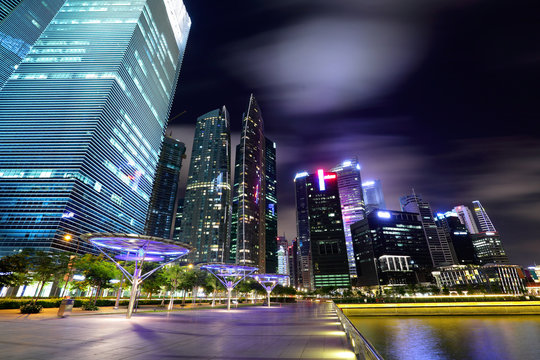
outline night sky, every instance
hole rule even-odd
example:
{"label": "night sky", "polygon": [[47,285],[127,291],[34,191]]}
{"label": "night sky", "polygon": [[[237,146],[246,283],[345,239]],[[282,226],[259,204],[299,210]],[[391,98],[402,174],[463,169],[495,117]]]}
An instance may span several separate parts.
{"label": "night sky", "polygon": [[277,143],[279,231],[290,240],[296,236],[293,178],[296,172],[330,168],[350,156],[357,156],[362,165],[362,180],[381,179],[388,208],[399,209],[399,196],[416,191],[429,201],[436,212],[451,210],[454,206],[480,200],[500,233],[511,262],[527,266],[540,261],[540,133],[538,122],[540,111],[540,14],[536,1],[394,0],[236,0],[232,1],[184,0],[193,22],[171,116],[187,112],[170,122],[169,131],[189,147],[182,175],[185,183],[196,117],[225,104],[231,115],[233,149],[238,144],[242,113],[246,110],[249,94],[254,93],[262,109],[266,135]]}

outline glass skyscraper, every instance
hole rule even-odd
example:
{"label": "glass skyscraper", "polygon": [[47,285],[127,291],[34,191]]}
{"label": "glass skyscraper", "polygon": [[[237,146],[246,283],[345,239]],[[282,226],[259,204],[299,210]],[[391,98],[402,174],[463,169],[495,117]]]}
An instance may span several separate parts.
{"label": "glass skyscraper", "polygon": [[470,234],[477,234],[479,231],[472,213],[468,207],[464,205],[460,205],[453,208],[453,213],[454,211],[457,215],[461,223],[466,226],[466,227]]}
{"label": "glass skyscraper", "polygon": [[278,269],[278,254],[277,256],[278,247],[276,242],[278,230],[277,198],[277,180],[276,157],[276,144],[268,138],[265,138],[265,180],[266,186],[265,197],[266,203],[265,224],[266,255],[265,264],[267,273],[276,273]]}
{"label": "glass skyscraper", "polygon": [[361,168],[356,158],[352,158],[343,162],[332,169],[332,171],[337,173],[337,177],[343,221],[349,266],[351,277],[356,277],[356,266],[352,241],[350,225],[365,218],[365,211],[360,170]]}
{"label": "glass skyscraper", "polygon": [[371,181],[367,181],[362,184],[363,198],[365,203],[366,213],[374,209],[386,209],[386,205],[382,189],[382,185],[380,180],[373,180]]}
{"label": "glass skyscraper", "polygon": [[234,222],[237,228],[233,233],[230,249],[231,251],[230,258],[235,260],[236,264],[242,265],[257,266],[260,272],[265,272],[266,250],[266,220],[266,173],[265,159],[266,139],[264,135],[263,119],[260,108],[252,93],[249,102],[248,109],[244,115],[243,120],[240,144],[236,148],[235,181],[234,188],[233,211],[235,215]]}
{"label": "glass skyscraper", "polygon": [[297,286],[305,289],[312,290],[313,288],[313,279],[311,255],[309,216],[308,205],[307,182],[307,177],[310,175],[306,172],[301,172],[296,174],[294,179],[295,185],[296,214],[297,236],[298,264],[298,270],[296,274],[297,278]]}
{"label": "glass skyscraper", "polygon": [[67,0],[2,0],[0,3],[0,90],[11,75],[18,67],[21,62],[26,56],[36,41],[65,2]]}
{"label": "glass skyscraper", "polygon": [[476,200],[471,203],[473,203],[474,213],[477,219],[480,231],[483,232],[495,232],[497,231],[494,226],[489,217],[486,211],[480,202],[480,201]]}
{"label": "glass skyscraper", "polygon": [[222,108],[211,111],[201,116],[197,119],[186,192],[184,200],[184,206],[180,231],[180,240],[193,246],[197,250],[188,256],[189,260],[196,263],[205,262],[224,262],[224,247],[229,241],[231,221],[231,163],[230,131],[229,114],[224,105]]}
{"label": "glass skyscraper", "polygon": [[420,218],[427,242],[433,263],[435,267],[447,265],[451,265],[457,263],[451,243],[451,239],[447,236],[443,228],[437,226],[429,203],[423,200],[421,196],[414,193],[411,195],[407,195],[400,198],[401,207],[403,211],[420,214]]}
{"label": "glass skyscraper", "polygon": [[172,238],[173,234],[176,210],[177,208],[177,199],[182,161],[185,156],[186,148],[184,143],[168,136],[164,138],[157,167],[149,209],[147,215],[145,234],[152,236],[164,238]]}
{"label": "glass skyscraper", "polygon": [[26,247],[79,251],[90,250],[76,240],[79,234],[91,232],[115,232],[138,233],[143,232],[161,145],[191,23],[182,1],[164,0],[97,0],[91,1],[67,0],[0,91],[0,253],[5,254]]}
{"label": "glass skyscraper", "polygon": [[308,216],[309,240],[311,251],[312,272],[314,288],[318,288],[327,286],[346,287],[350,285],[350,279],[341,208],[338,186],[337,174],[319,169],[316,174],[301,174],[297,175],[296,183],[299,184],[305,181],[305,195],[298,194],[303,187],[297,185],[297,204],[298,218]]}

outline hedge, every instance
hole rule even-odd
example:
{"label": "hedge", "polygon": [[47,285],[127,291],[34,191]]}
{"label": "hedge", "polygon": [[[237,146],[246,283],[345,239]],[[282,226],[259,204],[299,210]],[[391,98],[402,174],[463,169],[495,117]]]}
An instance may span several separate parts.
{"label": "hedge", "polygon": [[[30,298],[25,298],[21,299],[0,299],[0,309],[19,309],[22,304],[27,303],[33,300]],[[62,300],[61,298],[52,298],[48,299],[38,299],[36,303],[40,305],[44,308],[58,308]],[[108,299],[98,299],[96,302],[96,306],[100,307],[109,306],[114,306],[116,301],[113,297]],[[139,299],[138,305],[161,305],[163,299]],[[87,298],[80,298],[78,299],[74,299],[74,307],[81,307],[83,302],[90,300]],[[129,304],[129,300],[120,300],[119,306],[126,306]],[[181,299],[175,298],[175,304],[177,305],[181,303]],[[210,303],[212,301],[204,300],[202,301],[197,301],[197,303]],[[164,305],[167,306],[169,302],[169,298],[165,298]],[[192,302],[186,300],[186,305]]]}

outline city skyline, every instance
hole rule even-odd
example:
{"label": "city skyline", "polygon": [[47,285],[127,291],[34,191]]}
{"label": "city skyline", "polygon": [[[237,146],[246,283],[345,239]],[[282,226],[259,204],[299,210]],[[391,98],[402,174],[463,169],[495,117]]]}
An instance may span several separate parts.
{"label": "city skyline", "polygon": [[[232,114],[241,114],[245,107],[245,98],[254,93],[265,113],[265,133],[277,144],[279,218],[278,233],[293,237],[296,232],[293,175],[306,169],[329,168],[353,155],[358,157],[364,181],[381,179],[388,208],[399,210],[399,197],[413,189],[428,198],[434,212],[446,212],[456,206],[480,200],[503,238],[511,262],[528,265],[540,258],[535,231],[540,215],[537,163],[540,147],[534,114],[538,114],[533,96],[539,73],[532,68],[535,44],[528,29],[533,25],[524,9],[482,1],[459,5],[451,2],[422,3],[414,0],[410,6],[394,1],[368,8],[358,2],[346,1],[336,3],[298,1],[278,1],[267,4],[244,2],[225,5],[217,1],[192,2],[186,5],[198,25],[193,30],[184,65],[189,70],[182,74],[171,116],[188,112],[172,122],[173,135],[183,141],[192,137],[195,117],[224,103]],[[232,144],[239,143],[239,123],[231,128]],[[513,52],[498,53],[503,47],[512,48]],[[483,53],[499,55],[486,58]],[[217,55],[208,58],[209,50]]]}

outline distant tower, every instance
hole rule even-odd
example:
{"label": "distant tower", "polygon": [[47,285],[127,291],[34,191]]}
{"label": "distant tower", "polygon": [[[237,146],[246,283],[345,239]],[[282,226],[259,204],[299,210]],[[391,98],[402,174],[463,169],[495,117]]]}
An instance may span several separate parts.
{"label": "distant tower", "polygon": [[[345,239],[338,186],[337,174],[333,172],[326,172],[320,168],[317,173],[302,177],[297,177],[296,181],[297,187],[297,216],[299,220],[307,213],[309,228],[309,240],[310,244],[314,287],[318,288],[326,286],[346,287],[350,285],[350,277]],[[301,191],[300,180],[305,182],[305,195],[298,196]],[[308,202],[303,202],[304,197]]]}
{"label": "distant tower", "polygon": [[294,179],[295,185],[296,213],[297,234],[296,245],[298,252],[297,262],[298,266],[296,273],[296,279],[298,283],[298,287],[310,290],[313,290],[313,280],[311,254],[309,219],[308,203],[307,184],[307,177],[310,175],[306,172],[301,172],[296,174]]}
{"label": "distant tower", "polygon": [[351,277],[356,277],[356,263],[354,257],[354,253],[350,226],[356,222],[365,218],[365,208],[363,196],[362,184],[360,170],[361,168],[356,156],[334,167],[332,171],[337,173],[339,192],[347,250],[349,269]]}
{"label": "distant tower", "polygon": [[420,218],[424,231],[433,263],[435,267],[446,265],[451,265],[456,263],[452,252],[450,239],[446,235],[445,231],[436,225],[433,217],[431,208],[428,202],[425,201],[418,195],[414,193],[411,195],[407,195],[400,198],[401,207],[403,211],[420,214]]}
{"label": "distant tower", "polygon": [[240,265],[258,266],[260,272],[265,272],[266,250],[266,193],[266,171],[265,160],[266,140],[264,135],[263,120],[260,108],[252,93],[247,110],[244,115],[240,143],[237,147],[235,170],[233,209],[234,217],[233,221],[236,228],[232,233],[229,258]]}
{"label": "distant tower", "polygon": [[443,214],[441,213],[437,214],[435,221],[438,226],[444,229],[451,240],[453,248],[455,252],[458,264],[462,265],[465,264],[474,264],[477,262],[471,236],[465,225],[461,222],[457,214],[453,211],[449,211]]}
{"label": "distant tower", "polygon": [[[282,274],[289,275],[289,262],[288,257],[289,259],[288,251],[289,247],[287,239],[283,236],[281,236],[276,238],[277,252],[277,257],[278,261],[277,272],[278,274]],[[289,283],[293,283],[292,281]]]}
{"label": "distant tower", "polygon": [[472,214],[472,213],[468,207],[464,205],[459,205],[461,206],[455,206],[453,210],[457,215],[461,223],[465,225],[470,234],[475,234],[479,232],[474,218]]}
{"label": "distant tower", "polygon": [[186,147],[184,143],[170,137],[165,137],[163,143],[157,168],[145,227],[145,234],[152,236],[172,239],[174,229],[173,225],[175,220],[177,204],[177,198],[182,161],[185,156]]}
{"label": "distant tower", "polygon": [[363,197],[365,203],[366,213],[374,209],[386,209],[386,205],[382,189],[382,185],[380,180],[374,180],[372,181],[367,181],[362,183]]}
{"label": "distant tower", "polygon": [[481,205],[480,201],[477,200],[472,202],[474,207],[474,213],[478,221],[479,226],[481,232],[485,232],[489,231],[492,232],[496,232],[497,230],[495,228],[483,206]]}
{"label": "distant tower", "polygon": [[278,231],[277,186],[276,155],[276,144],[271,140],[265,137],[265,181],[266,185],[265,198],[266,202],[265,221],[266,225],[265,226],[266,232],[265,236],[266,244],[266,251],[265,260],[267,273],[276,273],[278,266],[278,249],[276,241]]}
{"label": "distant tower", "polygon": [[231,206],[231,193],[230,134],[229,115],[227,110],[224,106],[198,117],[196,125],[186,190],[182,220],[180,240],[192,246],[197,250],[187,256],[189,260],[195,263],[208,262],[224,262],[225,245],[229,242]]}

